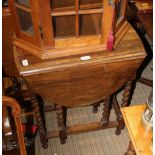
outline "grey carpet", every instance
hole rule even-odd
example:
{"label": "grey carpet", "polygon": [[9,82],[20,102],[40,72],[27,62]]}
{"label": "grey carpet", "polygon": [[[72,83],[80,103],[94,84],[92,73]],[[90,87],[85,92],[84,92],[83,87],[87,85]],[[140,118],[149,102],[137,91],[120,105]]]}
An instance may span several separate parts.
{"label": "grey carpet", "polygon": [[[115,128],[111,129],[107,129],[103,130],[84,133],[73,135],[68,136],[66,144],[62,145],[60,142],[59,138],[54,138],[49,140],[48,144],[49,144],[47,149],[43,149],[41,145],[40,140],[38,134],[37,136],[35,144],[36,155],[123,155],[127,149],[130,138],[128,132],[126,128],[122,131],[120,135],[118,136],[115,135]],[[68,110],[67,121],[67,125],[80,124],[82,124],[88,122],[100,120],[102,112],[103,105],[101,105],[97,114],[93,114],[92,111],[92,107],[73,108]],[[137,82],[136,86],[131,102],[131,106],[137,104],[145,104],[150,93],[152,89],[149,87],[145,85],[138,82]],[[46,114],[46,119],[47,129],[49,130],[53,130],[57,129],[56,117],[55,112],[51,112]],[[153,62],[152,64],[152,60],[144,70],[142,75],[147,78],[152,79],[153,74],[151,69]],[[112,120],[115,118],[115,114],[113,110],[112,111],[110,119]],[[121,100],[121,92],[118,97],[118,100]]]}

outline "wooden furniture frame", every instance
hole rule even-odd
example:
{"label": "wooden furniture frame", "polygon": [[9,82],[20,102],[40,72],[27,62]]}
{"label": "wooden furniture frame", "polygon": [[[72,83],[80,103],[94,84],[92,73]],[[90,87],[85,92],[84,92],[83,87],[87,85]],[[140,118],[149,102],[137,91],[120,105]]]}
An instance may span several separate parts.
{"label": "wooden furniture frame", "polygon": [[[118,90],[125,86],[123,96],[121,107],[128,106],[130,100],[132,81],[134,80],[136,72],[138,68],[143,61],[146,55],[142,44],[138,36],[131,26],[127,33],[121,41],[119,45],[115,48],[114,52],[103,51],[96,53],[90,54],[90,60],[85,61],[81,61],[80,56],[72,57],[67,57],[63,59],[55,59],[41,60],[30,54],[22,51],[17,48],[14,49],[14,55],[16,64],[18,69],[20,73],[25,79],[30,87],[36,93],[42,97],[50,103],[54,103],[56,106],[49,106],[45,105],[44,112],[50,111],[55,109],[56,111],[59,130],[50,132],[47,132],[43,122],[41,118],[44,118],[41,114],[39,106],[35,99],[33,100],[33,104],[36,120],[38,124],[40,133],[40,137],[43,147],[46,148],[48,143],[47,143],[49,138],[60,136],[61,142],[65,144],[66,136],[68,135],[78,133],[85,132],[114,127],[117,129],[116,133],[119,134],[121,129],[125,126],[120,113],[120,108],[118,105],[115,94],[116,94]],[[96,105],[104,100],[105,107],[103,111],[102,117],[100,122],[92,122],[87,124],[79,125],[75,125],[70,127],[66,127],[64,113],[64,108],[76,107],[81,106],[85,106],[94,104],[94,111],[96,111]],[[110,105],[113,106],[117,116],[116,120],[112,122],[109,121],[110,109]],[[23,66],[22,60],[26,59],[30,64],[27,66]],[[110,98],[114,101],[110,103]]]}
{"label": "wooden furniture frame", "polygon": [[[12,99],[14,99],[9,102],[14,101],[18,102],[18,106],[23,110],[20,110],[20,119],[21,117],[23,118],[24,117],[27,123],[33,122],[34,118],[34,113],[31,111],[33,110],[30,104],[29,106],[29,103],[31,103],[31,99],[33,99],[35,95],[34,93],[27,90],[25,90],[26,86],[24,86],[25,87],[23,91],[23,82],[22,80],[22,88],[18,80],[15,78],[3,78],[3,94],[7,95],[8,96],[4,98]],[[18,143],[17,134],[18,130],[16,129],[16,125],[13,117],[15,117],[11,114],[11,110],[13,111],[10,106],[3,105],[3,132],[2,130],[3,137],[3,154],[6,155],[14,154],[17,155],[21,154],[20,151]],[[31,134],[31,138],[29,133],[27,137],[27,126],[25,131],[25,122],[22,122],[22,125],[19,125],[22,127],[22,131],[24,135],[26,149],[27,153],[31,155],[32,154],[34,155],[35,148],[34,145],[34,135]],[[20,102],[20,106],[19,104]],[[23,128],[24,126],[24,130]]]}
{"label": "wooden furniture frame", "polygon": [[[56,58],[79,55],[87,54],[93,52],[102,51],[107,49],[112,50],[118,43],[125,34],[129,28],[129,26],[125,20],[125,13],[127,2],[127,0],[106,0],[100,1],[96,0],[95,3],[91,3],[90,4],[91,0],[86,3],[88,4],[81,4],[79,0],[73,1],[73,5],[66,7],[61,7],[53,8],[49,6],[57,2],[54,0],[49,0],[45,1],[41,0],[31,0],[23,2],[22,0],[9,0],[9,4],[11,13],[13,17],[15,34],[13,44],[17,47],[38,57],[43,59]],[[75,37],[65,37],[59,38],[55,37],[55,27],[53,22],[53,18],[61,17],[63,18],[73,16],[75,17]],[[94,35],[87,35],[81,36],[80,32],[81,24],[82,24],[80,19],[82,15],[91,15],[93,19],[94,24],[97,30],[95,31],[101,31],[101,33]],[[33,29],[33,33],[28,33],[22,29],[24,24],[21,18],[24,18],[29,21],[32,25]],[[97,15],[101,14],[101,20]],[[101,29],[100,27],[98,22],[102,23],[101,24]],[[69,25],[67,29],[72,28]],[[65,4],[64,0],[61,4]],[[21,16],[23,13],[23,17]]]}
{"label": "wooden furniture frame", "polygon": [[[66,116],[65,111],[69,108],[60,105],[56,105],[56,107],[49,107],[47,108],[45,107],[48,113],[49,112],[54,110],[56,111],[58,127],[59,127],[59,130],[53,131],[49,131],[47,134],[46,138],[49,139],[51,138],[60,137],[60,140],[61,144],[65,144],[68,135],[77,134],[85,132],[89,132],[99,130],[111,128],[116,128],[115,134],[118,135],[120,134],[122,129],[124,129],[125,124],[124,123],[122,115],[120,109],[120,107],[127,107],[130,101],[131,90],[133,79],[127,83],[124,88],[123,96],[121,106],[118,103],[116,94],[114,94],[110,96],[102,101],[104,106],[101,118],[101,120],[97,122],[91,122],[86,124],[82,124],[69,126],[67,128],[66,123]],[[116,120],[112,121],[110,121],[111,108],[113,107],[114,110],[116,115]],[[44,140],[43,147],[46,148],[47,146],[47,142],[46,144]],[[93,111],[95,111],[96,110],[93,104]]]}
{"label": "wooden furniture frame", "polygon": [[10,107],[12,111],[12,113],[14,120],[15,123],[17,136],[19,145],[20,153],[21,155],[25,155],[27,154],[26,151],[24,139],[22,128],[21,120],[20,115],[21,117],[21,109],[17,101],[14,99],[10,97],[3,96],[2,99],[2,104],[4,109],[3,110],[3,122],[2,120],[3,128],[3,133],[5,136],[5,132],[11,131],[10,129],[6,128],[5,129],[5,124],[4,124],[6,120],[5,119],[6,109],[7,111],[6,107]]}
{"label": "wooden furniture frame", "polygon": [[2,30],[3,28],[2,33],[2,57],[3,73],[3,77],[5,76],[18,77],[19,75],[19,73],[16,66],[14,61],[13,50],[12,38],[13,36],[13,27],[11,17],[11,15],[8,7],[7,6],[2,8]]}

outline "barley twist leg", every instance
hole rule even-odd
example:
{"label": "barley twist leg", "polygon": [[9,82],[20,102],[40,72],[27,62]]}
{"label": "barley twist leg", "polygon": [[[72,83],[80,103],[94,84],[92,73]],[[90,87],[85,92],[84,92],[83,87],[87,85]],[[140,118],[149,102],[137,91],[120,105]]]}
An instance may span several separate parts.
{"label": "barley twist leg", "polygon": [[121,107],[125,107],[128,106],[130,98],[132,85],[133,82],[131,81],[129,81],[125,86],[123,94],[122,102]]}
{"label": "barley twist leg", "polygon": [[108,99],[105,99],[103,110],[101,121],[102,126],[106,126],[105,127],[107,126],[109,122],[110,112],[111,111],[110,104],[110,97],[106,98]]}
{"label": "barley twist leg", "polygon": [[[125,86],[123,94],[122,102],[121,107],[127,107],[129,105],[130,101],[131,97],[130,99],[131,95],[132,92],[131,92],[133,81],[132,80],[128,82]],[[122,127],[123,129],[125,126],[125,124],[123,120]]]}
{"label": "barley twist leg", "polygon": [[61,144],[65,144],[66,142],[66,137],[67,139],[66,132],[66,128],[64,114],[64,110],[62,106],[57,105],[56,116],[57,114],[57,121],[59,129],[59,133]]}
{"label": "barley twist leg", "polygon": [[43,121],[43,117],[42,117],[38,101],[36,97],[37,96],[33,96],[31,100],[34,113],[35,113],[35,119],[37,124],[39,128],[39,134],[40,138],[43,148],[47,148],[48,146],[48,141],[47,134]]}

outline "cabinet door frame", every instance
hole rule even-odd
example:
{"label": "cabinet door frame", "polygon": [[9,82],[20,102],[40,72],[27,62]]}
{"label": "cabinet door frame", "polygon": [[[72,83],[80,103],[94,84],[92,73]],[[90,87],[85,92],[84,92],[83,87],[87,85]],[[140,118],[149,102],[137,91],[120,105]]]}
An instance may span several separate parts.
{"label": "cabinet door frame", "polygon": [[[37,46],[42,47],[42,41],[40,33],[40,29],[39,28],[40,26],[39,17],[37,13],[38,12],[37,8],[38,10],[38,5],[37,1],[29,0],[30,7],[29,8],[21,4],[19,4],[14,0],[9,0],[9,8],[12,15],[13,23],[16,36],[18,38],[26,41]],[[32,24],[34,32],[35,33],[31,35],[25,32],[21,29],[16,8],[20,9],[26,12],[30,13],[30,14],[32,18]]]}
{"label": "cabinet door frame", "polygon": [[126,10],[128,1],[126,0],[116,0],[116,6],[118,2],[118,1],[122,1],[123,5],[122,3],[122,8],[120,9],[120,8],[116,8],[118,9],[115,11],[119,11],[117,10],[119,9],[121,10],[120,15],[118,19],[115,19],[116,21],[115,25],[116,23],[115,28],[115,32],[117,32],[121,27],[125,21],[126,15]]}

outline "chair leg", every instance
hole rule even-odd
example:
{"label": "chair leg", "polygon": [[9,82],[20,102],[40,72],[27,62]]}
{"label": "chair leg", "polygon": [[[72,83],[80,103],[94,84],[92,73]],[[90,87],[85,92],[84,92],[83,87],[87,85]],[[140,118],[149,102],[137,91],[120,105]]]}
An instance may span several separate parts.
{"label": "chair leg", "polygon": [[[132,80],[128,82],[125,86],[123,94],[122,102],[121,107],[127,107],[129,105],[130,101],[131,97],[130,99],[131,95],[131,90],[133,82],[133,80]],[[126,127],[125,126],[125,124],[123,120],[122,128]],[[123,118],[122,117],[122,119],[123,119]]]}
{"label": "chair leg", "polygon": [[64,115],[64,110],[62,106],[58,105],[57,106],[57,111],[56,109],[57,119],[59,129],[59,133],[61,144],[65,144],[66,142],[67,135],[66,134],[66,125]]}
{"label": "chair leg", "polygon": [[117,121],[118,125],[116,128],[115,134],[118,135],[120,135],[121,131],[124,127],[124,123],[122,115],[120,109],[120,107],[117,100],[116,95],[114,95],[113,98],[112,104],[117,117]]}
{"label": "chair leg", "polygon": [[132,80],[128,82],[125,86],[123,94],[122,102],[121,107],[125,107],[128,106],[130,99],[131,94],[131,90],[133,82]]}
{"label": "chair leg", "polygon": [[110,97],[106,98],[108,99],[105,99],[103,110],[101,121],[101,125],[105,127],[108,125],[109,121],[110,113],[111,109],[110,104]]}
{"label": "chair leg", "polygon": [[38,126],[39,128],[39,134],[40,138],[43,148],[47,148],[48,146],[48,141],[47,134],[43,121],[39,105],[38,101],[35,95],[34,94],[31,100],[33,109],[33,110],[35,114],[35,118]]}

